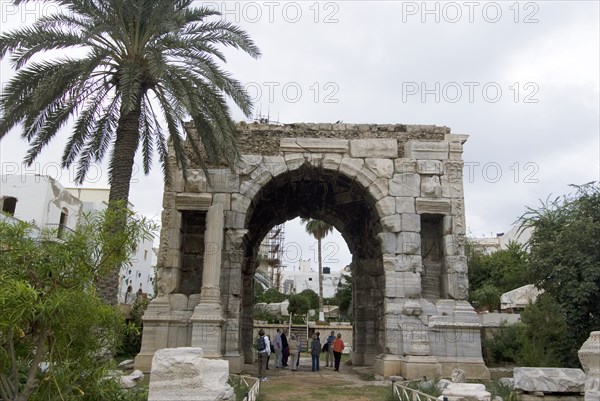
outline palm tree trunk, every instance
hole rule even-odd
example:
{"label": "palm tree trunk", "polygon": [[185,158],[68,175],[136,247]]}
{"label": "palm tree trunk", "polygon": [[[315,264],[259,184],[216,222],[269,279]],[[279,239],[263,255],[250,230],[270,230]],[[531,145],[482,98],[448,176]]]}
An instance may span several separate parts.
{"label": "palm tree trunk", "polygon": [[[139,143],[139,123],[141,110],[139,102],[138,106],[133,110],[127,113],[121,114],[116,132],[113,155],[110,165],[110,181],[109,208],[128,207],[128,202],[130,183],[133,172],[134,159]],[[107,276],[99,280],[97,287],[100,297],[106,302],[110,304],[116,304],[118,301],[118,286],[120,278],[119,276],[121,266],[113,266]],[[117,225],[106,228],[110,230],[122,230],[127,223],[126,218],[126,213],[117,220]]]}
{"label": "palm tree trunk", "polygon": [[323,304],[323,278],[322,257],[322,253],[321,240],[319,237],[318,242],[318,256],[319,278],[319,313],[320,317],[321,317],[324,311]]}

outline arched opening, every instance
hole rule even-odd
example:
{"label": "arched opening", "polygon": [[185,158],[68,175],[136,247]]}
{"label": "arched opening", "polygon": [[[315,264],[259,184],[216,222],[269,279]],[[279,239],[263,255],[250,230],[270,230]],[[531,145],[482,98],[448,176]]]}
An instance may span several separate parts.
{"label": "arched opening", "polygon": [[2,212],[6,213],[12,216],[14,216],[17,200],[15,197],[7,196],[9,197],[5,197],[2,201]]}
{"label": "arched opening", "polygon": [[251,363],[253,355],[253,333],[254,277],[258,264],[260,243],[272,227],[299,216],[322,220],[334,226],[342,235],[352,254],[351,272],[354,278],[353,301],[354,326],[353,331],[353,361],[357,364],[373,364],[376,355],[383,351],[383,306],[385,287],[381,246],[377,234],[382,231],[375,207],[375,200],[362,186],[345,176],[336,172],[316,168],[307,164],[294,171],[279,175],[271,180],[256,194],[249,207],[245,223],[248,230],[244,243],[244,253],[242,262],[241,341],[246,363]]}

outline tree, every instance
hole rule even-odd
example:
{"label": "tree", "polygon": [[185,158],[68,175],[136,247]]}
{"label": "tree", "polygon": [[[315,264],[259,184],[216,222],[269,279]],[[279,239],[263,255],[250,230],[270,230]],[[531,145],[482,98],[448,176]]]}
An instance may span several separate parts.
{"label": "tree", "polygon": [[539,208],[527,208],[526,212],[520,219],[522,228],[533,227],[533,233],[528,243],[529,249],[529,260],[528,269],[530,277],[536,286],[557,302],[560,307],[559,312],[564,318],[570,334],[561,337],[560,354],[564,356],[563,364],[569,366],[578,366],[577,351],[593,330],[600,330],[600,185],[596,182],[574,187],[577,193],[542,202]]}
{"label": "tree", "polygon": [[340,315],[344,315],[351,316],[352,292],[352,276],[344,274],[341,277],[335,296],[336,301],[338,306],[340,310]]}
{"label": "tree", "polygon": [[[62,0],[56,13],[39,18],[34,24],[0,35],[0,59],[10,53],[16,74],[3,89],[0,105],[4,112],[0,119],[0,140],[15,126],[22,124],[21,136],[31,144],[24,163],[30,165],[61,128],[71,121],[75,122],[62,157],[62,167],[67,168],[76,162],[78,167],[76,181],[82,183],[91,164],[102,160],[110,148],[109,179],[110,184],[109,205],[119,200],[127,205],[136,152],[141,148],[144,173],[149,174],[154,151],[158,153],[165,180],[170,178],[165,131],[161,126],[164,121],[174,149],[176,160],[185,173],[187,165],[186,151],[204,167],[208,161],[230,163],[237,157],[235,128],[231,119],[227,98],[231,98],[247,117],[251,114],[251,101],[243,86],[220,67],[217,61],[226,62],[225,56],[219,46],[231,47],[242,50],[253,57],[258,57],[260,52],[246,32],[228,22],[208,20],[221,14],[213,9],[192,7],[192,0],[110,0],[100,1]],[[105,298],[116,300],[117,267],[113,267],[112,287],[107,288]],[[50,59],[47,52],[58,50],[69,55]],[[186,130],[184,119],[192,119],[196,130]],[[123,220],[109,231],[123,228]],[[189,149],[185,149],[183,141],[187,135]]]}
{"label": "tree", "polygon": [[502,249],[490,254],[486,254],[469,243],[467,251],[469,268],[469,276],[470,292],[469,297],[471,302],[476,303],[480,307],[487,307],[491,310],[497,310],[500,306],[500,296],[504,293],[530,283],[527,271],[527,253],[520,244],[512,241],[508,245],[506,249]]}
{"label": "tree", "polygon": [[119,211],[107,210],[101,214],[84,215],[84,223],[73,232],[68,232],[59,240],[45,232],[37,238],[31,226],[22,222],[13,223],[0,222],[0,401],[11,401],[73,399],[90,400],[107,400],[118,399],[116,383],[105,379],[107,364],[102,356],[107,351],[115,348],[123,320],[119,310],[102,302],[97,295],[93,283],[98,276],[106,275],[113,264],[125,261],[133,252],[139,238],[147,234],[149,227],[146,221],[132,219],[120,236],[107,236],[102,228],[106,222],[118,217]]}
{"label": "tree", "polygon": [[286,298],[285,294],[283,294],[274,288],[270,288],[263,292],[257,297],[256,302],[259,303],[278,303],[283,302]]}
{"label": "tree", "polygon": [[556,301],[550,294],[544,293],[539,296],[535,303],[528,305],[521,314],[521,319],[523,323],[523,327],[521,333],[521,338],[516,340],[521,343],[521,350],[517,359],[518,363],[523,366],[541,366],[554,367],[565,366],[569,358],[563,352],[566,337],[574,333],[567,333],[567,327],[561,306]]}
{"label": "tree", "polygon": [[320,241],[333,231],[333,226],[323,221],[309,218],[302,218],[300,223],[305,224],[306,232],[313,236],[318,241],[318,257],[319,279],[319,307],[320,319],[323,315],[324,310],[323,307],[323,278],[322,255],[322,245]]}
{"label": "tree", "polygon": [[299,293],[299,294],[303,296],[309,300],[309,305],[310,309],[317,309],[319,306],[319,296],[311,289],[306,289]]}
{"label": "tree", "polygon": [[305,295],[301,294],[292,294],[289,298],[288,312],[293,315],[301,316],[302,315],[306,315],[311,307],[309,299]]}

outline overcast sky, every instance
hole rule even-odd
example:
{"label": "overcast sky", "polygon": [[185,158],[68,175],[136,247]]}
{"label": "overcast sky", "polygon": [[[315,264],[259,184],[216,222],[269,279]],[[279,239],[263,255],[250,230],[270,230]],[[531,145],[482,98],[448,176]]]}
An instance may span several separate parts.
{"label": "overcast sky", "polygon": [[[314,122],[433,124],[451,127],[453,133],[470,135],[463,154],[466,219],[470,236],[490,236],[507,231],[526,206],[538,206],[538,200],[571,192],[569,184],[580,184],[600,179],[599,67],[599,1],[558,1],[436,2],[379,1],[221,2],[204,3],[223,12],[223,19],[242,25],[264,52],[259,61],[231,51],[226,69],[247,85],[258,110],[283,123]],[[66,134],[56,138],[33,167],[27,169],[20,164],[28,148],[16,132],[0,142],[1,174],[28,173],[49,174],[70,186],[73,173],[57,170]],[[158,217],[161,210],[162,186],[160,169],[155,167],[148,178],[136,171],[131,187],[131,200],[137,210],[146,215]],[[7,1],[1,0],[2,32],[52,10],[48,5],[29,4],[27,9],[14,9]],[[315,259],[310,243],[296,223],[286,229],[286,243],[303,245],[300,256],[292,244],[288,253],[288,263],[294,266],[299,258]],[[350,261],[343,239],[329,238],[330,265],[337,269]],[[88,178],[88,186],[106,186],[105,167],[100,167]],[[12,74],[7,60],[2,60],[0,83],[5,83]],[[236,110],[233,117],[239,121],[243,116]]]}

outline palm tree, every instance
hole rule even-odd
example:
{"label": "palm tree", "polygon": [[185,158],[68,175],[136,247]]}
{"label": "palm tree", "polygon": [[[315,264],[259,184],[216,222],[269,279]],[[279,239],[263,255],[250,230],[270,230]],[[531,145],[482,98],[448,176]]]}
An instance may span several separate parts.
{"label": "palm tree", "polygon": [[323,221],[309,218],[301,218],[301,223],[305,225],[306,232],[317,239],[318,245],[318,257],[319,279],[319,309],[320,319],[322,319],[324,311],[323,304],[323,278],[322,255],[322,245],[321,240],[333,231],[333,226]]}
{"label": "palm tree", "polygon": [[[227,22],[207,20],[220,14],[212,9],[191,7],[192,0],[74,0],[61,2],[62,10],[56,14],[40,18],[34,25],[0,35],[0,58],[9,53],[17,73],[6,86],[0,99],[5,114],[0,118],[0,140],[15,125],[22,123],[22,137],[32,144],[24,162],[31,164],[44,147],[72,117],[76,120],[62,157],[62,165],[65,169],[77,160],[78,168],[76,179],[81,184],[91,163],[101,160],[112,145],[109,174],[110,200],[127,201],[135,154],[141,145],[144,172],[149,173],[153,152],[157,149],[165,179],[169,178],[165,132],[161,129],[160,116],[165,122],[179,163],[185,168],[184,146],[184,119],[191,118],[197,129],[196,133],[187,132],[192,151],[199,160],[213,162],[221,158],[231,162],[236,155],[235,132],[225,98],[230,97],[248,117],[251,113],[251,101],[241,84],[220,68],[215,59],[227,61],[218,45],[239,48],[254,57],[260,56],[259,50],[244,31]],[[33,57],[53,50],[60,50],[69,55],[50,60],[31,61]]]}
{"label": "palm tree", "polygon": [[[243,51],[256,58],[261,54],[246,32],[228,22],[213,19],[220,14],[213,9],[191,6],[192,0],[60,0],[61,11],[40,18],[32,25],[0,35],[0,59],[9,54],[16,74],[3,89],[0,104],[4,111],[0,118],[0,141],[14,126],[21,125],[21,136],[31,144],[24,161],[29,166],[61,128],[72,121],[73,127],[62,156],[62,168],[77,164],[76,182],[82,183],[91,164],[102,160],[110,149],[109,177],[110,189],[109,204],[127,203],[135,155],[141,147],[144,173],[149,174],[154,152],[158,154],[166,183],[170,176],[167,154],[166,132],[170,137],[178,164],[186,172],[186,151],[204,167],[207,163],[220,162],[231,163],[237,156],[235,127],[226,101],[229,97],[248,117],[252,111],[251,100],[241,84],[219,66],[227,61],[220,47],[232,47]],[[186,132],[183,121],[191,119],[197,130]],[[64,54],[50,59],[47,51]],[[189,149],[185,149],[184,140],[187,136]],[[15,5],[26,1],[14,0]],[[163,120],[167,130],[160,126]]]}

